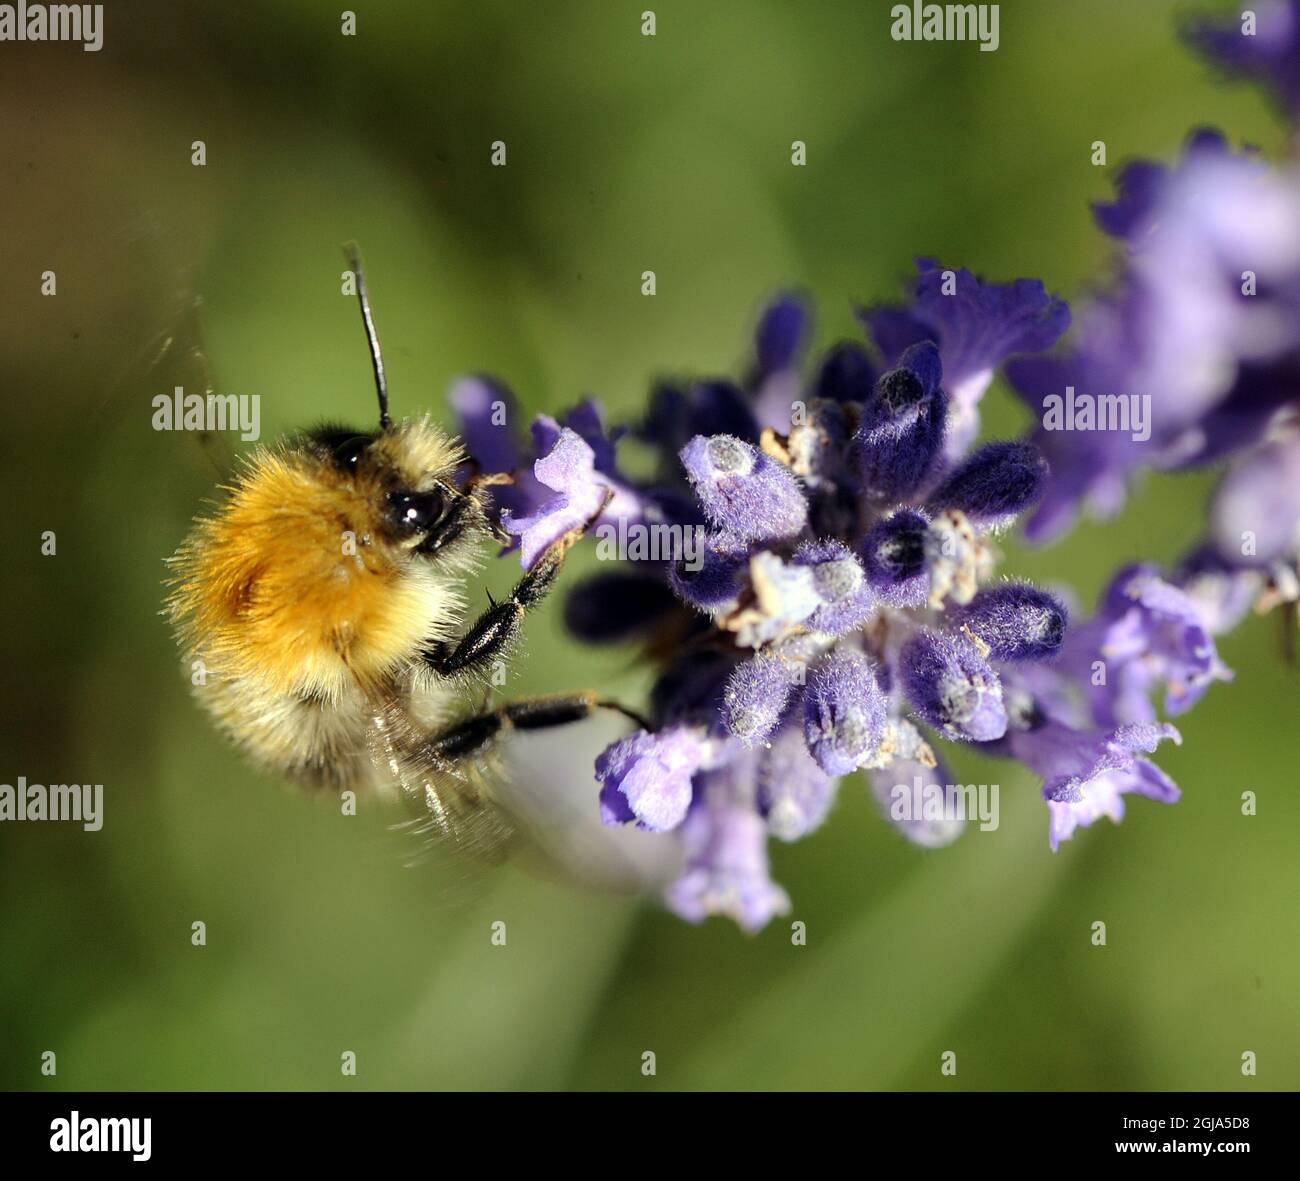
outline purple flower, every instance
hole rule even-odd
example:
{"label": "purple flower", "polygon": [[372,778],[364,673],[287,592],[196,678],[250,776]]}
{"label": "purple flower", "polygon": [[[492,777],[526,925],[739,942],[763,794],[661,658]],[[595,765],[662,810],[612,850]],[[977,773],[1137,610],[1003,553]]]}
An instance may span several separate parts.
{"label": "purple flower", "polygon": [[1171,469],[1206,463],[1261,437],[1288,401],[1294,403],[1300,346],[1300,177],[1270,169],[1255,155],[1231,153],[1218,133],[1198,132],[1174,168],[1137,163],[1121,172],[1118,200],[1097,207],[1098,222],[1129,245],[1116,288],[1083,310],[1070,352],[1058,357],[1020,358],[1007,367],[1009,379],[1041,421],[1033,436],[1051,466],[1046,495],[1026,531],[1032,539],[1048,539],[1066,529],[1082,506],[1103,517],[1123,506],[1132,473],[1143,467]]}
{"label": "purple flower", "polygon": [[1122,726],[1109,731],[1094,730],[1082,731],[1051,722],[1025,735],[1016,747],[1023,758],[1047,777],[1042,791],[1050,812],[1049,840],[1053,852],[1081,826],[1088,826],[1103,815],[1118,823],[1124,816],[1123,794],[1135,793],[1166,803],[1176,803],[1181,793],[1171,779],[1140,754],[1151,753],[1166,738],[1182,743],[1179,733],[1172,725],[1141,724]]}
{"label": "purple flower", "polygon": [[814,386],[816,397],[838,402],[864,402],[870,397],[876,382],[876,368],[866,350],[856,342],[844,341],[832,347],[824,358]]}
{"label": "purple flower", "polygon": [[686,866],[682,875],[665,889],[665,902],[674,913],[695,924],[712,915],[728,915],[744,930],[753,934],[764,926],[776,915],[789,912],[790,903],[787,893],[771,880],[766,849],[767,827],[762,817],[750,807],[724,799],[712,803],[706,790],[705,801],[692,809],[680,831]]}
{"label": "purple flower", "polygon": [[1238,625],[1258,599],[1263,588],[1262,572],[1225,559],[1207,542],[1195,548],[1179,562],[1174,583],[1185,591],[1193,601],[1207,631],[1213,636],[1231,631]]}
{"label": "purple flower", "polygon": [[800,839],[819,828],[834,803],[837,780],[834,773],[828,773],[811,757],[799,725],[786,725],[777,731],[760,761],[757,781],[759,810],[765,818],[769,832],[778,839],[789,842]]}
{"label": "purple flower", "polygon": [[888,361],[893,363],[907,347],[925,339],[938,343],[949,396],[948,455],[961,455],[978,432],[978,405],[997,368],[1012,354],[1041,352],[1051,347],[1069,326],[1070,314],[1065,302],[1049,295],[1040,280],[1020,279],[1008,284],[987,284],[967,270],[942,268],[933,258],[917,259],[918,276],[911,307],[891,305],[860,313]]}
{"label": "purple flower", "polygon": [[517,404],[512,393],[504,386],[487,377],[467,376],[457,380],[449,391],[448,399],[460,422],[460,434],[467,450],[481,471],[489,473],[511,472],[523,465],[523,450],[512,428],[517,419]]}
{"label": "purple flower", "polygon": [[951,738],[987,741],[1001,737],[1008,724],[998,675],[969,640],[922,629],[904,646],[900,659],[903,689],[909,701],[922,719]]}
{"label": "purple flower", "polygon": [[927,341],[909,347],[900,358],[898,366],[881,376],[870,399],[865,404],[852,447],[862,489],[875,499],[896,500],[909,498],[930,474],[941,448],[947,409],[947,397],[940,385],[942,371],[937,348]]}
{"label": "purple flower", "polygon": [[545,415],[535,418],[532,429],[537,455],[531,475],[537,489],[526,508],[506,508],[499,514],[503,529],[520,539],[524,567],[530,569],[547,547],[573,528],[623,518],[632,521],[662,517],[662,510],[623,481],[614,467],[614,439],[606,439],[595,404],[587,401],[570,412],[566,426]]}
{"label": "purple flower", "polygon": [[841,645],[817,662],[810,671],[804,699],[804,734],[808,750],[826,774],[836,776],[854,771],[877,753],[884,731],[887,706],[870,661],[861,651]]}
{"label": "purple flower", "polygon": [[[768,874],[767,839],[798,840],[820,827],[835,801],[838,777],[866,769],[876,799],[908,840],[932,848],[953,841],[965,825],[963,796],[916,723],[1039,769],[1047,780],[1055,842],[1101,813],[1117,815],[1122,793],[1136,790],[1172,799],[1173,787],[1141,756],[1166,731],[1118,726],[1150,716],[1149,691],[1160,680],[1170,685],[1169,708],[1185,708],[1222,669],[1213,653],[1208,615],[1227,620],[1255,572],[1200,563],[1171,579],[1134,583],[1080,629],[1068,629],[1061,600],[1023,582],[993,582],[999,555],[990,536],[1036,503],[1060,517],[1109,482],[1119,502],[1128,473],[1142,463],[1111,439],[1036,437],[1063,454],[1059,480],[1034,442],[995,441],[968,453],[969,440],[946,435],[948,387],[958,383],[973,427],[976,401],[1007,356],[1046,349],[1063,329],[1068,312],[1035,281],[986,286],[964,271],[948,277],[926,264],[913,310],[881,309],[869,317],[888,368],[882,373],[863,347],[842,342],[811,367],[808,383],[798,369],[809,323],[803,302],[787,296],[770,307],[759,329],[756,364],[743,387],[718,379],[660,386],[637,436],[659,453],[659,471],[646,483],[628,480],[614,463],[618,432],[607,432],[593,403],[533,425],[537,460],[526,510],[505,515],[530,562],[548,541],[595,519],[625,524],[668,522],[700,531],[701,548],[588,579],[576,589],[567,614],[578,635],[606,643],[646,637],[657,664],[649,711],[659,725],[611,745],[598,761],[602,817],[662,832],[681,846],[686,868],[664,894],[668,906],[694,922],[720,912],[755,931],[789,904]],[[1159,245],[1172,189],[1186,178],[1132,172],[1115,207],[1099,213],[1129,243],[1131,310],[1090,319],[1128,335],[1076,339],[1074,355],[1020,358],[1048,388],[1084,363],[1091,377],[1154,372],[1146,315],[1158,304],[1136,258]],[[1228,391],[1207,412],[1234,423],[1235,438],[1252,440],[1289,398],[1284,357],[1243,359]],[[1196,411],[1153,428],[1170,465],[1210,454],[1211,444],[1189,442],[1215,419]],[[1105,661],[1109,684],[1089,683],[1094,661]],[[1109,338],[1124,346],[1108,354],[1096,344]]]}
{"label": "purple flower", "polygon": [[1068,615],[1065,606],[1053,596],[1026,583],[1008,583],[980,590],[967,605],[954,609],[953,622],[987,647],[992,659],[1006,661],[1038,660],[1053,654],[1062,646]]}
{"label": "purple flower", "polygon": [[506,531],[519,537],[522,545],[522,559],[526,568],[531,568],[546,548],[570,530],[595,519],[601,512],[610,486],[595,473],[593,449],[575,431],[560,427],[553,447],[533,465],[537,482],[555,492],[532,513],[519,517],[508,509],[501,514],[502,524]]}
{"label": "purple flower", "polygon": [[681,460],[703,510],[715,526],[748,540],[764,540],[790,537],[798,534],[807,521],[807,504],[798,483],[788,469],[757,448],[733,436],[720,435],[709,438],[697,436],[681,450]]}
{"label": "purple flower", "polygon": [[1259,566],[1300,553],[1300,435],[1271,441],[1248,453],[1230,469],[1215,491],[1210,511],[1210,533],[1220,556],[1242,566]]}
{"label": "purple flower", "polygon": [[791,370],[796,366],[808,335],[810,318],[807,306],[797,295],[784,295],[771,302],[761,315],[756,334],[756,352],[760,376],[765,377],[773,373]]}
{"label": "purple flower", "polygon": [[995,442],[980,448],[947,476],[930,498],[931,507],[938,509],[958,509],[974,522],[986,525],[1002,524],[1036,502],[1042,494],[1048,467],[1034,446],[1015,442]]}
{"label": "purple flower", "polygon": [[1300,0],[1260,0],[1248,8],[1254,18],[1249,35],[1244,16],[1232,15],[1219,19],[1205,17],[1187,22],[1184,31],[1188,41],[1230,77],[1256,81],[1266,86],[1293,122],[1300,114]]}
{"label": "purple flower", "polygon": [[740,591],[748,562],[748,547],[746,543],[728,534],[711,534],[697,539],[699,550],[697,561],[692,562],[682,559],[670,568],[668,580],[673,591],[685,602],[702,610],[709,611],[733,605]]}
{"label": "purple flower", "polygon": [[808,618],[809,627],[836,637],[857,630],[874,610],[874,600],[861,564],[845,544],[835,539],[804,543],[795,553],[795,565],[811,570],[813,592],[820,603]]}
{"label": "purple flower", "polygon": [[674,726],[655,733],[640,730],[608,747],[596,760],[596,774],[602,784],[600,799],[602,820],[608,826],[634,821],[639,827],[659,832],[675,828],[684,820],[692,798],[692,778],[704,760],[705,748],[699,737],[687,726]]}
{"label": "purple flower", "polygon": [[1096,616],[1072,630],[1062,658],[1088,687],[1092,714],[1100,725],[1154,722],[1156,714],[1149,697],[1159,685],[1165,688],[1164,708],[1171,715],[1183,714],[1196,703],[1214,681],[1231,679],[1232,674],[1222,662],[1196,602],[1187,592],[1162,579],[1153,566],[1139,565],[1122,569],[1104,593]]}
{"label": "purple flower", "polygon": [[778,655],[763,653],[738,664],[726,685],[721,719],[730,734],[747,746],[761,745],[778,725],[794,687],[801,675],[801,668]]}
{"label": "purple flower", "polygon": [[865,538],[862,548],[868,582],[871,588],[880,599],[896,607],[915,607],[926,603],[930,593],[930,578],[926,563],[926,540],[930,522],[924,514],[914,509],[903,509],[877,521]]}
{"label": "purple flower", "polygon": [[939,848],[949,845],[961,835],[966,825],[961,799],[949,771],[942,761],[931,767],[910,759],[897,759],[887,767],[868,771],[870,786],[883,814],[904,837],[923,848]]}

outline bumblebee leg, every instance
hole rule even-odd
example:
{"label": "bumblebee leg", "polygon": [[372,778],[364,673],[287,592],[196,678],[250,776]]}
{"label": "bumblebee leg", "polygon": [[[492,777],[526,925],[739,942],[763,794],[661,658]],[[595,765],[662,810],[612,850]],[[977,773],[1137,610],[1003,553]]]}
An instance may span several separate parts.
{"label": "bumblebee leg", "polygon": [[428,753],[438,759],[452,759],[474,753],[487,745],[502,731],[508,729],[525,731],[549,728],[585,719],[598,709],[607,709],[617,712],[648,729],[648,721],[633,711],[611,700],[601,698],[590,690],[576,693],[527,698],[507,703],[491,711],[471,717],[430,738],[426,748]]}
{"label": "bumblebee leg", "polygon": [[535,565],[518,582],[507,600],[493,604],[476,619],[465,635],[452,642],[442,642],[425,651],[424,658],[427,665],[441,676],[482,669],[510,644],[516,634],[525,611],[545,597],[557,578],[568,550],[586,533],[588,522],[565,533],[543,551]]}

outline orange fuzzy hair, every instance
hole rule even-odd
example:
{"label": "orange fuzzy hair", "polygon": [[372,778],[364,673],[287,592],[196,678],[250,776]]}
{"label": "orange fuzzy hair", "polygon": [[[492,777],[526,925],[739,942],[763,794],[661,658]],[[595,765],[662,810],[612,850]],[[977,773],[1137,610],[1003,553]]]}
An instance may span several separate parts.
{"label": "orange fuzzy hair", "polygon": [[407,488],[423,489],[452,478],[461,456],[458,445],[426,420],[408,420],[381,435],[373,449],[380,462],[361,474],[342,472],[300,443],[256,451],[243,467],[215,514],[199,519],[171,561],[174,575],[167,609],[188,652],[224,681],[238,680],[261,693],[336,701],[353,685],[372,688],[401,673],[428,643],[449,636],[462,608],[454,579],[433,572],[405,543],[387,538],[378,517],[385,491],[384,478],[396,475]]}

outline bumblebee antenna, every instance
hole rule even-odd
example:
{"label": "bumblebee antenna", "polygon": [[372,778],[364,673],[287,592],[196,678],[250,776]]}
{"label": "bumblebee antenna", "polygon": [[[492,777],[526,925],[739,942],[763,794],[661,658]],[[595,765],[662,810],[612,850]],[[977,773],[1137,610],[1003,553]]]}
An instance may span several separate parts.
{"label": "bumblebee antenna", "polygon": [[379,404],[381,429],[387,430],[393,425],[389,412],[388,390],[380,344],[375,327],[365,284],[359,247],[354,241],[344,246],[345,255],[356,280],[356,289],[371,356]]}

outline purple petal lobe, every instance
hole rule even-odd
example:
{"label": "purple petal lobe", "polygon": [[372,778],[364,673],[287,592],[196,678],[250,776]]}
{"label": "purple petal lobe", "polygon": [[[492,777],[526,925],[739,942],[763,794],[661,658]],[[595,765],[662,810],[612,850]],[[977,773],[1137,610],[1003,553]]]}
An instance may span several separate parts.
{"label": "purple petal lobe", "polygon": [[677,827],[685,817],[692,799],[692,777],[700,766],[704,755],[703,745],[690,729],[679,725],[656,733],[639,731],[611,745],[596,760],[596,774],[602,785],[600,796],[602,820],[607,824],[619,824],[634,820],[638,826],[655,831],[664,831]]}

